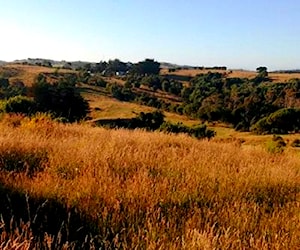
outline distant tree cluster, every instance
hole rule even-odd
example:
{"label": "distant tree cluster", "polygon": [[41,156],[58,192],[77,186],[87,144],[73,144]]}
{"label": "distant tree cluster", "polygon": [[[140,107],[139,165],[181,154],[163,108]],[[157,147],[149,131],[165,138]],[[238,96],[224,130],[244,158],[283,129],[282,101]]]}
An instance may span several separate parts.
{"label": "distant tree cluster", "polygon": [[130,75],[132,76],[128,76],[125,85],[128,89],[134,87],[138,88],[142,86],[145,86],[154,91],[161,90],[179,96],[182,90],[183,86],[182,82],[174,80],[164,76],[156,75],[142,76],[134,75]]}
{"label": "distant tree cluster", "polygon": [[127,63],[123,62],[118,59],[114,59],[116,60],[109,60],[108,62],[102,61],[94,65],[90,64],[86,64],[84,68],[83,69],[91,73],[100,73],[105,76],[110,76],[115,75],[117,76],[132,75],[132,74],[141,76],[158,75],[160,71],[160,63],[157,62],[153,59],[146,59],[143,61],[139,62],[135,64],[128,62]]}

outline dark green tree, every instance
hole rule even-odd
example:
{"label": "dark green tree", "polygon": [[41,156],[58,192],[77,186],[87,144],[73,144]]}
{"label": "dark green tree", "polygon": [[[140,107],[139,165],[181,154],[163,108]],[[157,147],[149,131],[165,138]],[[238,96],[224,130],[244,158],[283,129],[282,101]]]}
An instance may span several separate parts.
{"label": "dark green tree", "polygon": [[1,77],[0,78],[0,88],[7,88],[9,85],[9,79]]}
{"label": "dark green tree", "polygon": [[251,127],[251,130],[259,134],[265,134],[272,133],[285,134],[291,132],[299,132],[300,130],[300,109],[288,108],[282,108],[284,109],[280,109],[266,117],[263,118]]}
{"label": "dark green tree", "polygon": [[38,77],[37,81],[33,85],[31,89],[35,101],[37,105],[37,110],[44,112],[50,112],[56,117],[61,117],[66,118],[70,123],[85,118],[89,111],[89,106],[87,101],[82,97],[78,91],[74,86],[63,81],[52,84],[48,83],[44,77]]}
{"label": "dark green tree", "polygon": [[265,81],[269,81],[270,79],[268,78],[268,74],[267,67],[261,66],[256,69],[258,74],[253,80],[254,82],[258,84]]}
{"label": "dark green tree", "polygon": [[146,75],[144,76],[155,74],[153,75],[158,75],[160,71],[160,63],[157,62],[152,59],[146,59],[146,60],[139,62],[133,66],[133,67],[132,71],[137,74],[142,75]]}

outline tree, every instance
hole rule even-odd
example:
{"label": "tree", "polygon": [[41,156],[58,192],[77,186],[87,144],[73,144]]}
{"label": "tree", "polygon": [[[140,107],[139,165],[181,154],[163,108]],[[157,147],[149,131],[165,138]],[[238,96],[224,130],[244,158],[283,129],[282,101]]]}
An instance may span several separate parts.
{"label": "tree", "polygon": [[256,70],[258,73],[267,72],[267,67],[263,66],[259,66],[261,67],[256,68]]}
{"label": "tree", "polygon": [[9,79],[0,77],[0,88],[7,88],[9,85]]}
{"label": "tree", "polygon": [[108,71],[105,73],[111,74],[115,74],[119,73],[123,74],[127,71],[127,67],[126,63],[123,62],[118,59],[114,59],[116,60],[109,60],[106,70]]}
{"label": "tree", "polygon": [[107,64],[108,66],[107,62],[103,61],[98,62],[100,63],[96,63],[95,68],[94,66],[93,72],[105,73],[106,68],[107,70]]}
{"label": "tree", "polygon": [[62,117],[66,118],[70,122],[78,121],[83,118],[88,114],[89,110],[89,106],[87,101],[82,97],[78,91],[74,86],[63,81],[52,84],[48,83],[45,78],[39,76],[36,82],[33,84],[32,89],[34,100],[36,102],[38,111],[45,112],[50,112],[56,117]]}
{"label": "tree", "polygon": [[259,134],[268,133],[278,133],[283,134],[291,132],[299,132],[300,130],[300,109],[288,108],[284,108],[276,111],[268,116],[263,118],[251,127],[251,130]]}
{"label": "tree", "polygon": [[157,62],[152,59],[145,59],[144,61],[140,62],[139,62],[133,66],[133,72],[140,75],[150,75],[155,74],[153,75],[158,75],[160,71],[160,63]]}
{"label": "tree", "polygon": [[264,81],[270,80],[268,78],[268,76],[267,67],[261,66],[256,69],[256,70],[258,74],[254,79],[254,82],[259,84],[260,83]]}
{"label": "tree", "polygon": [[136,118],[136,122],[138,125],[137,127],[145,128],[149,130],[155,130],[157,129],[163,124],[164,120],[164,116],[162,112],[158,111],[155,111],[151,113],[147,113],[141,112],[140,115]]}
{"label": "tree", "polygon": [[160,77],[156,75],[149,75],[151,76],[146,76],[141,80],[141,84],[142,84],[149,87],[150,88],[155,91],[162,88],[161,81]]}

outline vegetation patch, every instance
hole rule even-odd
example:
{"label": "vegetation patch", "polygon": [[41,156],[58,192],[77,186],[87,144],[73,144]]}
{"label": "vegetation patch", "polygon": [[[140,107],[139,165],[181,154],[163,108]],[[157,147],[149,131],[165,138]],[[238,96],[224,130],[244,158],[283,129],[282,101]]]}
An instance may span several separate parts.
{"label": "vegetation patch", "polygon": [[272,140],[267,141],[266,144],[267,151],[271,153],[282,153],[284,150],[286,146],[286,143],[282,137],[280,136],[273,135],[273,136]]}
{"label": "vegetation patch", "polygon": [[270,133],[285,134],[293,132],[293,133],[298,132],[300,131],[300,109],[290,108],[285,108],[276,111],[268,116],[263,118],[251,127],[251,130],[259,134],[266,134]]}
{"label": "vegetation patch", "polygon": [[207,138],[209,139],[215,136],[216,133],[212,130],[208,129],[205,124],[199,125],[195,125],[191,127],[186,126],[181,123],[173,124],[164,120],[164,116],[162,112],[158,111],[155,111],[151,113],[146,113],[142,112],[135,118],[119,119],[121,118],[115,119],[107,119],[97,120],[96,125],[112,128],[122,128],[133,129],[140,128],[152,131],[157,130],[164,132],[177,134],[180,133],[184,133],[199,139],[203,138]]}

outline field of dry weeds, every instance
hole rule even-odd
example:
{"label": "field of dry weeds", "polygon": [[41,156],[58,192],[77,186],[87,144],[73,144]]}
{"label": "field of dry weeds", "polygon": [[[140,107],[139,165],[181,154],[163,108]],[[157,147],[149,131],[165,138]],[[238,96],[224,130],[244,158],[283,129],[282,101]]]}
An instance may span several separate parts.
{"label": "field of dry weeds", "polygon": [[281,154],[272,154],[261,148],[242,147],[238,144],[221,142],[201,141],[182,135],[169,135],[155,132],[116,130],[109,130],[79,124],[69,125],[56,123],[43,116],[31,119],[5,116],[0,123],[0,194],[2,202],[1,209],[0,235],[2,249],[10,249],[14,246],[26,249],[33,247],[66,247],[74,248],[79,246],[100,247],[108,249],[297,249],[300,245],[300,211],[299,202],[300,180],[300,158],[296,152],[285,152]]}

